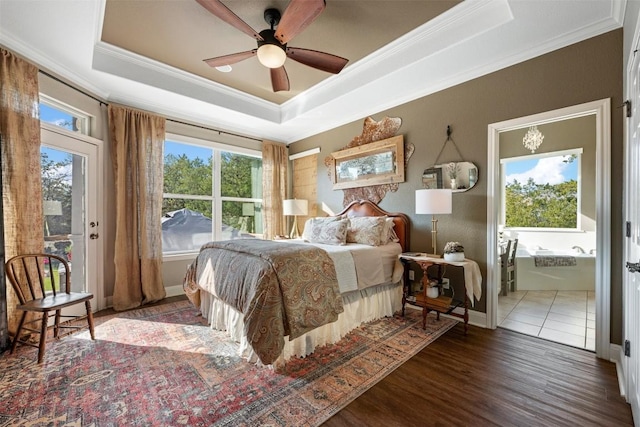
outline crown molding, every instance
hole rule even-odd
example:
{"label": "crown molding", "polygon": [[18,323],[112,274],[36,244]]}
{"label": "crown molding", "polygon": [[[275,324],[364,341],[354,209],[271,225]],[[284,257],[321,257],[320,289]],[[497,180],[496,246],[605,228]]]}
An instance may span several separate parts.
{"label": "crown molding", "polygon": [[104,42],[97,42],[94,47],[92,69],[168,91],[194,99],[220,106],[233,111],[275,123],[280,123],[280,109],[278,105],[218,83],[167,65],[158,61],[145,57]]}

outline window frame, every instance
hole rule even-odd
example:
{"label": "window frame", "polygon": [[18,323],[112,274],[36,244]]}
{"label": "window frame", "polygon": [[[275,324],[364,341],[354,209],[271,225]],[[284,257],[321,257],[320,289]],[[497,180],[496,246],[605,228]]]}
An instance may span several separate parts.
{"label": "window frame", "polygon": [[50,108],[55,109],[70,115],[76,119],[76,124],[79,130],[75,131],[57,125],[57,124],[50,122],[44,122],[67,130],[71,132],[76,132],[88,136],[91,122],[91,116],[88,114],[78,109],[53,98],[43,93],[39,93],[39,103],[45,105]]}
{"label": "window frame", "polygon": [[[222,237],[222,205],[224,201],[241,202],[264,203],[262,198],[251,198],[227,197],[221,195],[221,168],[222,164],[221,153],[225,152],[247,156],[262,159],[262,152],[258,150],[226,144],[220,142],[173,133],[167,132],[163,144],[168,141],[180,144],[191,145],[212,150],[212,195],[195,195],[168,193],[162,193],[163,200],[167,198],[172,198],[210,201],[212,205],[212,232],[213,240],[220,240]],[[198,252],[198,250],[167,252],[163,251],[163,258],[166,259],[178,258],[186,255],[191,255]]]}
{"label": "window frame", "polygon": [[[572,149],[539,153],[500,159],[501,204],[500,221],[503,226],[505,231],[524,231],[555,232],[583,232],[582,221],[582,212],[581,208],[582,202],[582,175],[581,177],[583,148],[576,148]],[[506,187],[508,183],[506,179],[506,164],[524,160],[528,160],[555,157],[569,156],[576,155],[577,169],[576,179],[577,183],[576,196],[576,227],[568,228],[534,227],[506,227],[506,196],[507,194]]]}

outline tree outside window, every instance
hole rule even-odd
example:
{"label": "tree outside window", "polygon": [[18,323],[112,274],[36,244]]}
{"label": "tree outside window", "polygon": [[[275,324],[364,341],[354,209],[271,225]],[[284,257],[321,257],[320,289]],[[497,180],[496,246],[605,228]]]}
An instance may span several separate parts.
{"label": "tree outside window", "polygon": [[[262,161],[258,153],[254,156],[172,141],[165,141],[163,219],[163,253],[197,251],[203,243],[213,240],[221,240],[262,237]],[[221,224],[215,224],[218,212]]]}
{"label": "tree outside window", "polygon": [[505,178],[504,225],[509,228],[535,228],[574,229],[578,228],[579,206],[579,176],[580,154],[565,154],[547,156],[540,158],[523,158],[512,160],[508,159],[504,161]]}

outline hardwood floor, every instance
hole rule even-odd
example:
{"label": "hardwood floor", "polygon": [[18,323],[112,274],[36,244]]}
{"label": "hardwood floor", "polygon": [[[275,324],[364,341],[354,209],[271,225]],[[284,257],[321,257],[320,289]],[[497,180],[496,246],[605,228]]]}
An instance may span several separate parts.
{"label": "hardwood floor", "polygon": [[469,334],[465,337],[462,325],[457,325],[322,425],[327,427],[344,426],[553,426],[633,426],[630,407],[619,393],[615,364],[597,359],[594,353],[524,335],[504,329],[490,330],[470,326]]}

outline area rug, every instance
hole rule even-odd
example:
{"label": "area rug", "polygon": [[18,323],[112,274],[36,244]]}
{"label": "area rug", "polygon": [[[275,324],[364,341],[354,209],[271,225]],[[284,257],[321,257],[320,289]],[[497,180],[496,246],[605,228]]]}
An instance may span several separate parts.
{"label": "area rug", "polygon": [[429,315],[426,330],[422,329],[420,312],[407,309],[407,316],[381,319],[356,329],[336,344],[322,347],[306,358],[292,360],[279,370],[252,365],[236,356],[237,346],[222,333],[210,329],[188,301],[181,301],[103,317],[96,318],[96,340],[92,342],[87,331],[48,343],[44,364],[37,365],[36,349],[21,347],[12,356],[5,352],[0,359],[0,425],[28,426],[315,426],[322,423],[453,326],[454,320]]}

